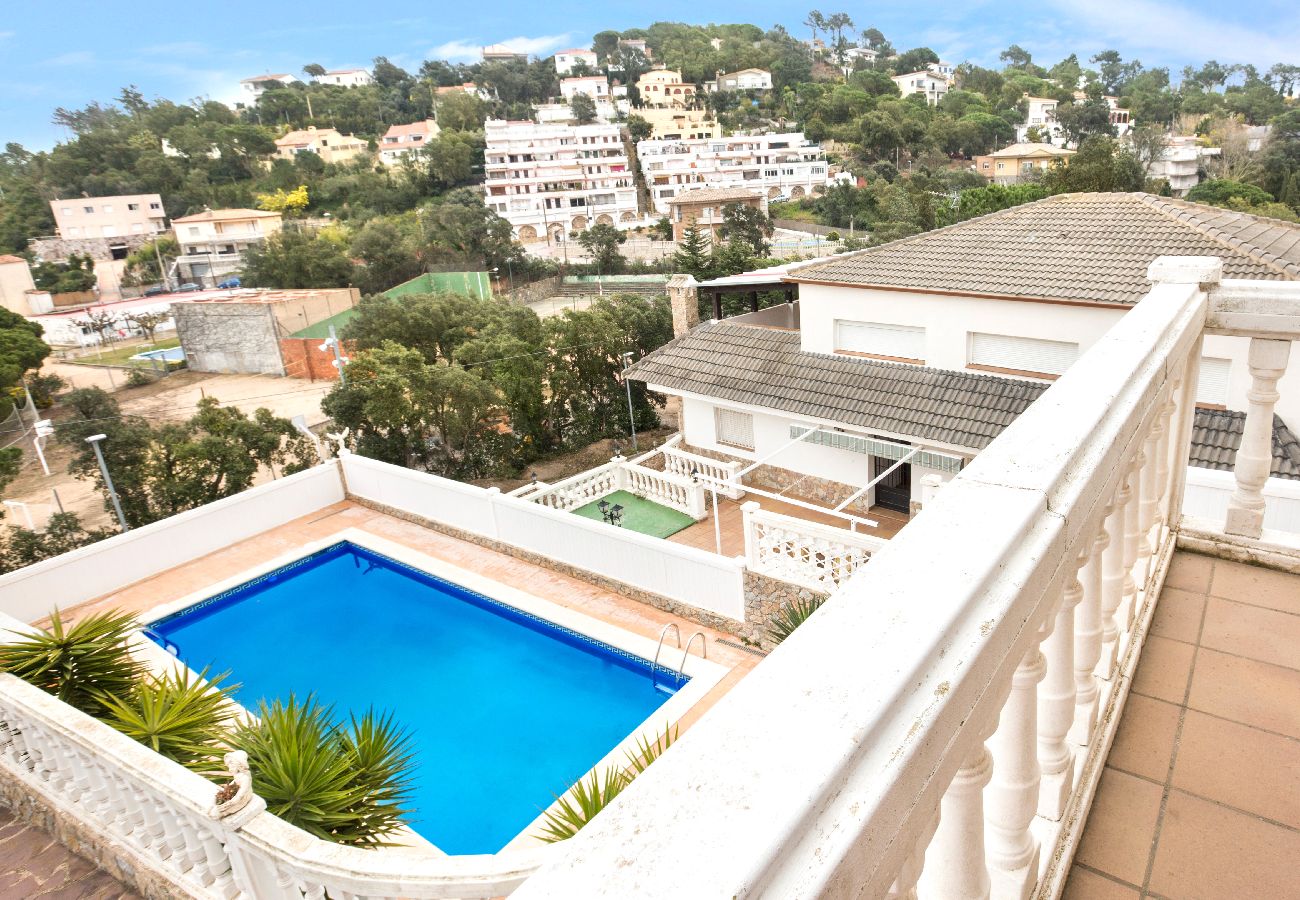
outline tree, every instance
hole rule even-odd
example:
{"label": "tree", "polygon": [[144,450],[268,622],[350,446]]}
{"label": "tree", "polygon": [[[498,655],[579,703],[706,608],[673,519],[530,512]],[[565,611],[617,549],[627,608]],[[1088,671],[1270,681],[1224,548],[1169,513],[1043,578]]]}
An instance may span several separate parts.
{"label": "tree", "polygon": [[723,211],[724,222],[721,228],[721,235],[729,242],[742,242],[748,245],[754,255],[765,255],[771,250],[767,241],[774,232],[774,225],[770,217],[759,208],[738,203],[731,203],[724,206]]}
{"label": "tree", "polygon": [[1042,184],[1047,193],[1054,194],[1069,192],[1125,192],[1142,190],[1145,185],[1145,175],[1138,161],[1130,152],[1119,149],[1114,139],[1106,136],[1093,136],[1085,139],[1068,163],[1058,162],[1044,174]]}
{"label": "tree", "polygon": [[1032,64],[1032,57],[1030,53],[1019,46],[1014,44],[999,54],[999,60],[1005,64],[1007,68],[1018,69],[1028,69]]}
{"label": "tree", "polygon": [[610,224],[596,224],[579,233],[577,240],[592,259],[597,268],[598,274],[614,274],[621,270],[625,262],[617,247],[626,241],[627,237],[625,232]]}
{"label": "tree", "polygon": [[1128,136],[1128,146],[1145,177],[1149,174],[1151,166],[1162,156],[1169,145],[1169,138],[1164,128],[1157,125],[1142,125],[1132,130]]}
{"label": "tree", "polygon": [[19,526],[3,529],[0,533],[0,573],[7,573],[112,536],[118,532],[110,529],[86,529],[76,514],[64,512],[51,515],[43,530],[33,530]]}
{"label": "tree", "polygon": [[311,63],[304,66],[302,70],[305,74],[312,78],[317,78],[324,75],[326,71],[325,67],[317,63]]}
{"label": "tree", "polygon": [[938,54],[928,47],[921,47],[909,50],[899,55],[892,65],[896,74],[905,74],[913,72],[924,71],[929,64],[940,62]]}
{"label": "tree", "polygon": [[122,280],[123,285],[135,286],[157,283],[163,281],[164,272],[159,268],[159,258],[165,267],[179,255],[179,245],[171,234],[162,234],[127,255]]}
{"label": "tree", "polygon": [[820,11],[812,10],[802,24],[810,29],[812,36],[812,42],[816,43],[819,32],[827,30],[828,24],[826,18]]}
{"label": "tree", "polygon": [[510,224],[485,206],[481,192],[471,188],[459,188],[449,192],[437,203],[416,212],[423,225],[427,253],[446,262],[458,259],[460,264],[469,267],[490,269],[522,261],[522,249],[514,241]]}
{"label": "tree", "polygon": [[7,417],[13,406],[12,396],[15,388],[19,387],[26,373],[39,369],[52,349],[41,340],[43,330],[41,326],[9,310],[0,308],[0,419]]}
{"label": "tree", "polygon": [[96,284],[94,261],[89,255],[80,255],[73,253],[63,262],[52,261],[42,262],[32,268],[33,281],[37,289],[57,293],[66,293],[81,292],[92,290]]}
{"label": "tree", "polygon": [[675,272],[692,274],[699,282],[712,277],[712,262],[709,249],[710,242],[700,229],[696,223],[692,221],[686,226],[673,257],[673,267]]}
{"label": "tree", "polygon": [[378,293],[417,276],[423,269],[420,259],[418,238],[412,233],[413,229],[399,227],[396,219],[374,218],[353,235],[350,246],[350,255],[364,264],[353,274],[357,284],[365,293]]}
{"label": "tree", "polygon": [[1079,145],[1090,136],[1114,136],[1116,130],[1110,119],[1110,107],[1097,90],[1090,90],[1089,96],[1085,101],[1066,104],[1059,104],[1056,112],[1057,120],[1069,141]]}
{"label": "tree", "polygon": [[569,108],[577,125],[584,125],[594,123],[597,117],[597,109],[594,100],[585,93],[579,92],[570,97]]}
{"label": "tree", "polygon": [[633,114],[628,116],[625,127],[627,128],[630,137],[635,143],[650,138],[653,132],[653,129],[649,122],[641,116]]}
{"label": "tree", "polygon": [[437,120],[442,131],[478,131],[482,129],[486,116],[486,107],[482,99],[473,94],[457,91],[439,97],[436,107]]}
{"label": "tree", "polygon": [[1209,179],[1198,184],[1189,191],[1186,197],[1188,201],[1223,207],[1227,206],[1229,201],[1238,198],[1253,206],[1271,203],[1275,199],[1272,195],[1254,185],[1226,179]]}
{"label": "tree", "polygon": [[285,289],[303,289],[350,286],[354,277],[354,265],[348,255],[346,244],[335,228],[316,231],[291,227],[282,229],[248,250],[242,275],[245,286]]}
{"label": "tree", "polygon": [[140,330],[151,343],[155,342],[155,332],[160,325],[171,318],[170,310],[164,311],[151,311],[129,312],[123,315],[123,319]]}
{"label": "tree", "polygon": [[289,192],[279,188],[272,193],[260,194],[256,195],[258,209],[275,212],[280,212],[286,215],[291,216],[301,213],[310,203],[309,194],[307,185],[303,184]]}

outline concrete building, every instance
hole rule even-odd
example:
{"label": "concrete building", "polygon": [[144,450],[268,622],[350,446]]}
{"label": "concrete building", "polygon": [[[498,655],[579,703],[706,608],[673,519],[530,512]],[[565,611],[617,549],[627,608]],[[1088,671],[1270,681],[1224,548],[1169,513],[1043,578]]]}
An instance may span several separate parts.
{"label": "concrete building", "polygon": [[368,144],[364,139],[342,134],[333,128],[320,128],[310,126],[305,129],[291,131],[274,141],[277,148],[275,155],[282,159],[291,160],[298,154],[310,152],[315,153],[326,163],[344,163],[354,159],[368,151]]}
{"label": "concrete building", "polygon": [[87,254],[98,260],[124,259],[129,252],[166,230],[167,226],[162,201],[158,194],[128,195],[58,199],[49,202],[56,224],[56,236],[52,239],[39,239],[33,247],[42,259],[65,259],[70,253]]}
{"label": "concrete building", "polygon": [[582,231],[595,222],[626,228],[644,223],[639,212],[634,179],[618,125],[542,125],[534,123],[488,120],[485,126],[485,204],[511,223],[515,235],[520,241],[565,240],[571,231]]}
{"label": "concrete building", "polygon": [[1200,182],[1206,161],[1222,154],[1221,148],[1199,146],[1195,137],[1177,136],[1170,139],[1169,143],[1162,152],[1151,164],[1147,174],[1149,178],[1168,180],[1173,197],[1183,197]]}
{"label": "concrete building", "polygon": [[[570,102],[538,104],[533,107],[535,118],[538,124],[576,124],[572,107]],[[613,123],[630,111],[627,99],[617,100],[604,99],[595,101],[595,123]]]}
{"label": "concrete building", "polygon": [[242,290],[215,294],[211,296],[172,302],[171,309],[189,368],[202,372],[286,375],[286,368],[281,349],[281,340],[295,332],[353,307],[361,299],[356,288],[327,289],[286,291],[274,290]]}
{"label": "concrete building", "polygon": [[955,68],[953,64],[942,61],[927,64],[927,71],[947,80],[951,84],[954,78]]}
{"label": "concrete building", "polygon": [[[1118,96],[1105,95],[1104,99],[1110,111],[1109,119],[1111,124],[1116,128],[1116,136],[1123,137],[1132,129],[1131,116],[1129,110],[1120,106]],[[1089,98],[1084,91],[1077,91],[1072,95],[1076,103],[1084,102]]]}
{"label": "concrete building", "polygon": [[730,73],[718,73],[716,79],[705,84],[706,90],[711,92],[728,91],[770,91],[773,86],[771,73],[766,70],[755,68],[749,68]]}
{"label": "concrete building", "polygon": [[266,74],[243,79],[240,80],[241,96],[245,102],[255,104],[262,94],[274,83],[283,86],[288,86],[300,80],[296,76],[284,73]]}
{"label": "concrete building", "polygon": [[639,142],[636,149],[639,164],[656,210],[665,215],[669,210],[668,201],[685,191],[700,188],[742,188],[758,191],[768,198],[786,196],[795,199],[809,195],[833,182],[822,147],[806,139],[801,131],[786,133],[675,140],[650,139]]}
{"label": "concrete building", "polygon": [[556,71],[558,75],[567,75],[580,63],[593,70],[598,67],[598,58],[596,52],[586,49],[572,48],[556,51],[554,56]]}
{"label": "concrete building", "polygon": [[529,53],[514,50],[504,44],[495,44],[482,47],[481,58],[484,62],[491,61],[508,61],[517,60],[528,61]]}
{"label": "concrete building", "polygon": [[915,94],[920,94],[924,95],[929,105],[935,105],[945,96],[949,89],[949,82],[947,78],[928,71],[920,71],[892,76],[891,80],[898,86],[901,96],[905,97]]}
{"label": "concrete building", "polygon": [[173,228],[179,247],[179,255],[176,262],[178,278],[183,282],[191,282],[213,287],[242,268],[246,251],[251,246],[259,244],[282,227],[281,213],[247,209],[210,210],[173,220]]}
{"label": "concrete building", "polygon": [[436,121],[429,119],[421,122],[390,126],[380,140],[378,153],[379,161],[385,165],[395,165],[408,155],[419,155],[423,147],[440,133],[440,129]]}
{"label": "concrete building", "polygon": [[1017,143],[989,155],[974,157],[973,163],[977,173],[991,179],[995,184],[1008,185],[1035,178],[1059,161],[1067,162],[1075,151],[1049,144]]}
{"label": "concrete building", "polygon": [[321,84],[349,87],[358,87],[375,83],[373,77],[369,70],[362,68],[352,68],[328,71],[322,75],[313,77],[314,82]]}
{"label": "concrete building", "polygon": [[674,240],[680,241],[692,224],[713,239],[717,237],[719,230],[725,221],[724,212],[726,207],[734,205],[748,206],[766,212],[767,206],[766,197],[760,191],[743,188],[704,188],[686,191],[667,200],[668,216],[672,225]]}
{"label": "concrete building", "polygon": [[1056,114],[1059,103],[1056,99],[1032,97],[1026,94],[1023,99],[1027,106],[1026,119],[1024,123],[1016,126],[1016,141],[1022,143],[1029,142],[1029,131],[1034,128],[1042,138],[1039,142],[1059,143],[1058,139],[1062,136],[1063,130],[1057,120]]}
{"label": "concrete building", "polygon": [[697,88],[695,84],[683,80],[680,72],[663,68],[655,68],[641,75],[636,84],[642,107],[681,109],[695,107]]}
{"label": "concrete building", "polygon": [[671,107],[642,107],[631,112],[643,119],[649,124],[653,138],[669,140],[691,140],[720,137],[722,133],[721,125],[707,109]]}
{"label": "concrete building", "polygon": [[38,294],[48,298],[48,292],[37,292],[30,268],[25,259],[11,255],[0,255],[0,307],[23,316],[29,316],[39,311],[48,311],[48,307],[37,310],[45,304],[34,301]]}
{"label": "concrete building", "polygon": [[607,78],[603,75],[564,78],[560,80],[560,92],[566,102],[571,101],[575,95],[581,93],[597,101],[610,99],[610,88]]}

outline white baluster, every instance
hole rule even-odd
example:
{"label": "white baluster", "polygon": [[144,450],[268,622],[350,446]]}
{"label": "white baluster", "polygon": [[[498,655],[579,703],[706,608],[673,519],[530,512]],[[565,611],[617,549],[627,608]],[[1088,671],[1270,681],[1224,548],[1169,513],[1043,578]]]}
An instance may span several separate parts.
{"label": "white baluster", "polygon": [[1038,689],[1038,751],[1041,773],[1038,815],[1057,822],[1063,814],[1066,802],[1073,788],[1074,756],[1072,747],[1067,739],[1075,717],[1076,681],[1074,667],[1075,639],[1075,610],[1084,593],[1076,571],[1088,557],[1080,556],[1057,604],[1053,629],[1042,645],[1046,667],[1045,676]]}
{"label": "white baluster", "polygon": [[1037,686],[1045,674],[1045,659],[1036,642],[1018,666],[1013,676],[1010,694],[1001,711],[998,726],[987,746],[993,761],[992,779],[986,791],[988,837],[988,867],[990,872],[992,897],[1026,900],[1036,883],[1038,875],[1039,846],[1030,829],[1038,805],[1040,785],[1040,770],[1037,755]]}
{"label": "white baluster", "polygon": [[[1174,385],[1161,407],[1158,450],[1157,455],[1157,485],[1158,497],[1154,537],[1152,542],[1153,552],[1158,552],[1165,543],[1165,526],[1168,522],[1167,513],[1171,480],[1171,456],[1175,442],[1171,439],[1173,428],[1171,421],[1181,399],[1178,384]],[[1180,459],[1177,464],[1186,465],[1186,448],[1181,448],[1179,452]]]}
{"label": "white baluster", "polygon": [[927,825],[922,831],[886,897],[890,900],[917,900],[916,886],[923,870],[926,851],[936,831],[939,821],[939,812],[937,807],[930,816]]}
{"label": "white baluster", "polygon": [[959,768],[942,799],[939,825],[926,853],[924,869],[918,884],[921,897],[947,900],[986,900],[990,892],[990,881],[986,859],[984,838],[983,789],[989,781],[992,770],[991,756],[981,740]]}
{"label": "white baluster", "polygon": [[1248,361],[1252,382],[1247,394],[1248,404],[1244,430],[1234,466],[1236,488],[1229,500],[1225,529],[1228,534],[1258,539],[1262,535],[1265,506],[1262,490],[1271,472],[1274,407],[1280,395],[1276,388],[1278,381],[1286,372],[1291,342],[1251,338]]}
{"label": "white baluster", "polygon": [[1119,629],[1117,619],[1124,597],[1124,554],[1126,511],[1132,496],[1127,475],[1122,479],[1109,514],[1105,520],[1107,543],[1102,555],[1102,646],[1095,672],[1100,679],[1110,681],[1117,659]]}
{"label": "white baluster", "polygon": [[1101,611],[1102,597],[1102,558],[1108,539],[1104,524],[1112,511],[1107,506],[1080,578],[1084,592],[1075,612],[1075,647],[1076,715],[1069,737],[1074,744],[1086,746],[1091,742],[1098,707],[1099,693],[1094,671],[1101,654],[1102,634]]}
{"label": "white baluster", "polygon": [[1124,525],[1124,549],[1123,556],[1124,582],[1123,586],[1124,600],[1117,623],[1122,637],[1126,638],[1131,631],[1137,608],[1138,583],[1134,573],[1138,563],[1141,532],[1140,521],[1141,491],[1141,480],[1146,460],[1143,452],[1139,451],[1134,461],[1128,480],[1130,498],[1125,508]]}

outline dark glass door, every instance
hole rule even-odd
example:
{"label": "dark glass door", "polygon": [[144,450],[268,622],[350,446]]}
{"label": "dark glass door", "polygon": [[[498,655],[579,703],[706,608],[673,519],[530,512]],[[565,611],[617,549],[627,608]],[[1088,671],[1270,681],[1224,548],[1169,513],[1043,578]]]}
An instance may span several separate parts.
{"label": "dark glass door", "polygon": [[[884,508],[910,514],[911,490],[911,468],[908,462],[896,467],[875,485],[875,504]],[[877,476],[895,464],[895,460],[872,456],[872,466],[873,476]]]}

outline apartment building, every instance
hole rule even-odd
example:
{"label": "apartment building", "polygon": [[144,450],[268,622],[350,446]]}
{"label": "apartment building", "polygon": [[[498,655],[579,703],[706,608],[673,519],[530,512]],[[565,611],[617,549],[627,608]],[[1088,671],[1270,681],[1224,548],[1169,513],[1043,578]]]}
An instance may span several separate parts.
{"label": "apartment building", "polygon": [[349,161],[367,150],[368,146],[366,140],[350,135],[344,135],[333,128],[320,128],[310,126],[305,129],[291,131],[275,141],[277,158],[291,160],[300,153],[314,152],[326,163],[341,163]]}
{"label": "apartment building", "polygon": [[379,161],[386,166],[396,165],[409,154],[417,154],[441,131],[438,125],[432,118],[423,121],[402,125],[391,125],[381,138],[379,144]]}
{"label": "apartment building", "polygon": [[692,106],[696,100],[697,86],[693,83],[684,81],[680,72],[661,68],[646,72],[637,81],[636,85],[642,106],[657,108],[680,108]]}
{"label": "apartment building", "polygon": [[728,206],[746,206],[765,213],[767,206],[766,199],[759,191],[743,188],[699,188],[685,191],[667,201],[674,240],[681,241],[693,225],[714,240],[725,223],[725,211]]}
{"label": "apartment building", "polygon": [[669,140],[690,140],[721,137],[722,133],[721,125],[707,109],[661,107],[643,107],[633,112],[648,123],[654,138]]}
{"label": "apartment building", "polygon": [[353,68],[328,71],[322,75],[312,78],[316,83],[348,87],[357,87],[372,84],[374,80],[369,70],[362,68]]}
{"label": "apartment building", "polygon": [[820,145],[807,140],[801,131],[776,134],[747,135],[691,140],[650,139],[639,142],[637,149],[639,163],[655,208],[659,213],[668,214],[672,200],[686,191],[703,188],[716,189],[748,188],[758,192],[766,198],[806,196],[832,182],[827,161]]}
{"label": "apartment building", "polygon": [[1025,122],[1016,127],[1016,140],[1021,143],[1030,142],[1030,130],[1035,128],[1040,138],[1053,143],[1057,143],[1056,139],[1062,135],[1063,130],[1057,119],[1057,109],[1060,103],[1056,99],[1033,97],[1026,94],[1022,99],[1027,105]]}
{"label": "apartment building", "polygon": [[975,157],[973,163],[977,172],[1000,185],[1009,185],[1035,179],[1059,161],[1068,164],[1069,158],[1074,155],[1075,151],[1043,143],[1016,143],[989,155]]}
{"label": "apartment building", "polygon": [[1158,157],[1152,161],[1147,173],[1150,178],[1168,180],[1173,197],[1183,197],[1200,182],[1206,161],[1221,154],[1221,148],[1200,146],[1194,136],[1177,136],[1172,138]]}
{"label": "apartment building", "polygon": [[173,228],[179,247],[177,263],[178,275],[183,282],[192,282],[207,286],[214,286],[225,278],[235,274],[242,268],[246,251],[251,246],[258,244],[283,227],[280,213],[248,209],[222,209],[205,211],[173,220]]}
{"label": "apartment building", "polygon": [[64,259],[72,253],[89,255],[99,260],[124,259],[129,252],[165,230],[167,226],[162,202],[159,194],[149,194],[67,198],[49,201],[56,226],[56,234],[51,237],[37,238],[32,247],[42,259]]}
{"label": "apartment building", "polygon": [[593,224],[609,224],[625,228],[645,223],[638,210],[637,191],[619,126],[607,124],[575,125],[546,125],[525,121],[488,120],[485,125],[485,201],[487,206],[509,222],[516,237],[523,242],[542,240],[566,240],[570,232],[583,230]]}
{"label": "apartment building", "polygon": [[587,76],[564,78],[560,80],[560,90],[565,102],[569,102],[578,94],[584,94],[597,101],[610,99],[610,87],[607,79],[603,74],[595,76]]}
{"label": "apartment building", "polygon": [[935,105],[945,96],[949,89],[949,82],[947,77],[939,75],[927,70],[891,76],[891,80],[898,86],[901,95],[905,97],[918,93],[924,95],[929,105]]}
{"label": "apartment building", "polygon": [[705,89],[710,92],[751,91],[767,91],[772,89],[773,85],[772,76],[769,71],[757,68],[749,68],[729,73],[718,72],[715,80],[705,83]]}
{"label": "apartment building", "polygon": [[598,67],[598,58],[595,52],[587,49],[572,48],[556,51],[554,58],[557,75],[567,75],[580,63],[593,70]]}

